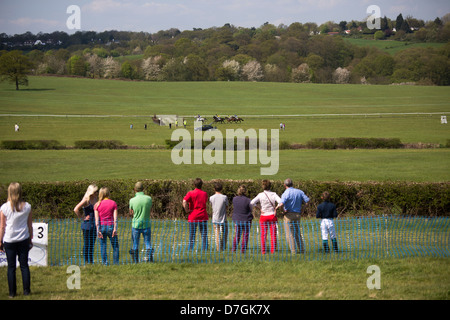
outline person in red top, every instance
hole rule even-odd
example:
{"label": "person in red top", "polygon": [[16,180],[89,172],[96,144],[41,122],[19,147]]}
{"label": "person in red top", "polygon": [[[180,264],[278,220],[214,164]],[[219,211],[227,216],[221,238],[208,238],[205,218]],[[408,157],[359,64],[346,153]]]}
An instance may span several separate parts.
{"label": "person in red top", "polygon": [[195,190],[189,191],[183,199],[183,206],[185,210],[188,214],[189,234],[189,250],[193,250],[194,247],[197,225],[199,229],[201,234],[202,240],[202,250],[207,250],[208,245],[207,236],[207,228],[208,214],[206,208],[206,204],[208,199],[208,195],[205,191],[201,190],[203,182],[199,177],[194,180],[194,184]]}

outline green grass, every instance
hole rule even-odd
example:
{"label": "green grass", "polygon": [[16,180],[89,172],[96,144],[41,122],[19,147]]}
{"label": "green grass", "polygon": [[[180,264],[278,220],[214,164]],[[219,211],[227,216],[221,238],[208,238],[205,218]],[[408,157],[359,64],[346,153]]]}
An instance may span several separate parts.
{"label": "green grass", "polygon": [[324,114],[363,113],[439,112],[448,111],[450,93],[447,87],[397,86],[332,85],[321,84],[266,83],[232,82],[138,82],[111,80],[78,79],[55,77],[30,77],[30,86],[17,91],[8,83],[0,83],[0,114],[10,114],[107,115],[122,115],[131,116],[135,115],[150,116],[154,114],[172,114],[196,116],[197,114],[208,115],[218,114],[259,115]]}
{"label": "green grass", "polygon": [[[14,299],[61,300],[129,300],[190,300],[192,305],[197,300],[226,300],[230,301],[243,300],[374,300],[448,300],[450,291],[450,273],[446,271],[448,267],[448,259],[426,258],[408,258],[406,259],[385,259],[381,260],[367,259],[343,261],[265,262],[243,262],[231,264],[179,264],[161,263],[120,266],[85,266],[80,268],[81,290],[68,290],[67,285],[67,267],[31,268],[32,284],[32,295],[26,298],[21,295],[21,276],[18,268],[18,296]],[[367,289],[367,280],[371,274],[367,274],[367,268],[372,265],[378,265],[381,273],[381,289]],[[0,299],[7,299],[7,285],[0,290]],[[7,284],[6,271],[0,273],[0,283]],[[178,314],[179,310],[165,310],[171,313]]]}
{"label": "green grass", "polygon": [[371,47],[375,47],[392,55],[393,55],[400,51],[411,48],[424,48],[428,47],[435,48],[439,48],[445,45],[445,43],[425,43],[423,42],[419,43],[402,41],[388,40],[361,39],[345,38],[345,40],[355,45],[364,47],[367,46]]}
{"label": "green grass", "polygon": [[[450,137],[449,126],[439,124],[439,115],[413,116],[332,116],[328,114],[424,113],[449,112],[450,90],[446,87],[334,85],[226,82],[159,83],[41,77],[30,77],[30,86],[17,92],[11,84],[0,83],[0,114],[51,115],[119,115],[123,117],[97,118],[41,117],[0,117],[0,140],[23,139],[55,139],[70,147],[77,140],[108,139],[138,146],[161,145],[172,135],[170,129],[150,125],[146,132],[143,126],[153,114],[175,114],[188,116],[221,114],[264,115],[269,117],[247,117],[240,128],[278,128],[280,122],[286,122],[286,131],[280,133],[280,140],[292,143],[304,143],[312,138],[327,137],[375,137],[398,138],[403,142],[445,143]],[[67,267],[32,268],[32,296],[25,299],[48,300],[98,299],[216,299],[231,300],[266,299],[294,300],[303,299],[449,299],[449,284],[448,259],[422,258],[401,259],[285,262],[260,261],[214,264],[182,264],[162,263],[103,267],[98,265],[81,267],[81,290],[67,290]],[[64,181],[94,179],[190,179],[199,175],[204,179],[260,179],[260,165],[173,165],[169,150],[131,150],[0,151],[0,182],[21,181]],[[283,179],[289,176],[296,180],[387,181],[449,181],[449,149],[427,150],[292,150],[280,152],[280,170],[270,179]],[[366,286],[369,265],[378,265],[381,270],[381,290],[369,290]],[[0,273],[0,282],[5,284],[0,291],[0,299],[7,299],[6,270]],[[286,117],[286,115],[308,115],[321,114],[321,117]],[[18,134],[13,131],[15,121],[22,127]],[[219,125],[220,129],[239,127],[231,125]],[[21,277],[18,270],[19,294]],[[130,122],[137,129],[129,130]]]}
{"label": "green grass", "polygon": [[[125,144],[143,147],[164,145],[164,141],[171,138],[172,130],[152,124],[151,117],[155,114],[175,114],[188,117],[188,127],[192,135],[194,115],[232,114],[248,115],[242,124],[217,124],[218,129],[225,135],[226,129],[278,129],[280,121],[286,123],[286,131],[280,131],[280,141],[304,144],[312,138],[353,137],[398,138],[404,143],[430,143],[444,145],[450,137],[450,126],[440,124],[440,112],[449,112],[450,92],[447,87],[333,85],[278,83],[218,82],[176,82],[170,83],[80,79],[53,77],[30,77],[30,87],[17,91],[9,84],[0,83],[0,114],[49,115],[62,115],[58,117],[0,116],[0,140],[14,140],[55,139],[67,146],[73,146],[76,140],[119,140]],[[1,182],[17,180],[19,174],[21,181],[54,181],[88,179],[146,178],[155,179],[190,179],[195,176],[201,176],[205,179],[223,178],[236,179],[253,179],[260,176],[260,165],[173,165],[169,150],[118,150],[12,151],[0,150]],[[288,176],[298,179],[358,181],[379,180],[449,181],[448,149],[430,150],[352,150],[324,151],[317,150],[281,151],[278,175],[270,178],[283,179]],[[113,117],[69,117],[65,115],[116,115]],[[369,114],[369,116],[340,116],[336,114]],[[15,122],[20,124],[21,132],[13,132]],[[398,113],[426,113],[422,115],[398,115]],[[292,117],[288,115],[311,115],[308,117]],[[130,131],[130,123],[136,128]],[[149,129],[143,130],[146,122]]]}
{"label": "green grass", "polygon": [[[170,150],[101,150],[25,151],[10,151],[0,150],[0,169],[1,173],[0,182],[6,183],[20,179],[20,181],[73,181],[89,179],[97,180],[126,178],[133,179],[173,179],[190,180],[198,176],[206,180],[219,179],[257,179],[261,177],[260,169],[270,165],[227,165],[224,157],[224,164],[178,165],[173,164]],[[421,181],[444,182],[450,180],[449,161],[450,149],[437,149],[433,150],[294,150],[280,151],[280,166],[277,174],[267,178],[283,180],[287,177],[297,180],[340,181]]]}

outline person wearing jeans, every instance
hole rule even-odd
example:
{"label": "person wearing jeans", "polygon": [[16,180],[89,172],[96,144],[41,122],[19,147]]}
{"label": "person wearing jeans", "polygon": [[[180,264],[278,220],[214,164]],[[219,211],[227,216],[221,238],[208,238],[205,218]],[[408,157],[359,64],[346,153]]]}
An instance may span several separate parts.
{"label": "person wearing jeans", "polygon": [[102,262],[104,265],[108,265],[107,252],[107,238],[110,238],[111,243],[113,250],[113,264],[119,264],[119,247],[117,233],[117,220],[118,214],[116,201],[109,199],[110,193],[108,188],[105,187],[100,189],[99,194],[99,201],[95,204],[94,209],[97,232],[97,235],[101,243],[101,250]]}
{"label": "person wearing jeans", "polygon": [[[79,204],[74,208],[74,211],[78,217],[83,219],[81,226],[84,241],[83,252],[84,260],[86,264],[92,264],[94,261],[94,248],[97,235],[96,236],[95,219],[94,206],[97,201],[98,193],[98,187],[95,185],[89,185],[85,194],[83,198]],[[82,208],[84,214],[80,213]]]}
{"label": "person wearing jeans", "polygon": [[198,227],[201,233],[202,243],[202,250],[208,250],[207,227],[207,222],[209,218],[206,208],[206,204],[208,199],[208,196],[206,192],[202,190],[203,180],[197,177],[194,181],[194,190],[189,191],[183,199],[183,206],[185,210],[188,214],[189,234],[189,250],[194,250],[195,239],[197,227]]}
{"label": "person wearing jeans", "polygon": [[23,201],[22,196],[22,189],[20,183],[11,183],[8,188],[8,201],[0,207],[0,251],[5,252],[7,257],[7,262],[8,266],[7,275],[9,291],[9,298],[15,297],[17,289],[16,284],[16,260],[19,260],[22,277],[23,291],[24,296],[31,294],[30,285],[30,272],[28,262],[28,255],[29,251],[32,247],[32,241],[33,235],[31,205],[27,202]]}
{"label": "person wearing jeans", "polygon": [[100,231],[98,236],[100,240],[102,262],[105,266],[109,264],[107,254],[107,238],[109,238],[113,249],[113,264],[119,264],[119,246],[117,234],[113,225],[100,225]]}
{"label": "person wearing jeans", "polygon": [[133,262],[135,263],[139,262],[139,245],[140,235],[143,235],[146,251],[143,260],[147,262],[153,262],[153,250],[151,244],[151,234],[150,215],[152,204],[152,198],[149,196],[144,194],[144,187],[142,182],[137,182],[134,187],[135,195],[129,202],[129,214],[133,216],[132,223],[132,236],[133,246],[130,252]]}

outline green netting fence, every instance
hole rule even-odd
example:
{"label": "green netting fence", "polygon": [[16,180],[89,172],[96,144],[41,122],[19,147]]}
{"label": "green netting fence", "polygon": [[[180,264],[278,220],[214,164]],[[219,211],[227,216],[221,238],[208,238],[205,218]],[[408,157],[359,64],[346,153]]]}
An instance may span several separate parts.
{"label": "green netting fence", "polygon": [[[195,228],[195,239],[191,238],[193,224],[183,220],[151,220],[151,246],[147,247],[141,234],[138,249],[133,252],[132,227],[130,219],[119,219],[117,230],[117,245],[114,251],[110,238],[106,238],[105,252],[108,259],[102,261],[101,239],[92,237],[91,248],[83,236],[80,219],[48,220],[48,265],[81,265],[89,263],[127,264],[146,261],[172,263],[227,263],[239,261],[264,260],[282,261],[297,260],[313,260],[379,258],[425,256],[450,257],[449,217],[417,217],[379,216],[375,217],[339,218],[334,220],[336,235],[337,252],[329,241],[329,251],[324,249],[319,219],[304,218],[296,225],[290,225],[286,230],[286,223],[280,219],[273,227],[273,236],[267,226],[265,243],[263,247],[261,234],[265,227],[255,220],[250,224],[244,225],[230,221],[225,225],[214,225],[211,221]],[[291,248],[287,235],[293,229],[298,230],[301,237],[300,246]],[[276,247],[271,246],[272,240],[276,241]],[[235,240],[240,235],[239,243]]]}

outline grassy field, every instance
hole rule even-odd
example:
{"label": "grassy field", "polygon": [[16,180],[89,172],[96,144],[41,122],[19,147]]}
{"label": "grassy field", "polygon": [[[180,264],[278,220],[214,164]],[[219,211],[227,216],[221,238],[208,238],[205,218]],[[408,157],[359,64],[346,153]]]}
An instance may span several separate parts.
{"label": "grassy field", "polygon": [[[191,179],[199,175],[205,179],[260,179],[260,165],[173,165],[170,150],[148,148],[164,144],[171,136],[171,129],[150,124],[152,114],[174,114],[187,117],[189,131],[197,114],[208,116],[238,114],[246,119],[241,125],[217,125],[220,130],[231,128],[278,129],[280,121],[286,123],[286,131],[280,132],[280,142],[305,143],[312,138],[329,137],[369,137],[400,138],[402,142],[444,144],[450,137],[450,127],[440,124],[440,114],[450,112],[450,92],[448,87],[333,85],[278,83],[248,83],[240,82],[160,83],[44,77],[30,77],[30,87],[17,91],[9,84],[0,82],[0,140],[25,139],[55,139],[70,147],[77,140],[108,139],[146,148],[129,150],[0,151],[0,184],[12,181],[59,181],[97,179]],[[226,263],[220,264],[174,264],[130,265],[103,267],[97,265],[81,267],[82,290],[67,290],[67,267],[32,268],[32,296],[25,299],[60,300],[87,299],[216,299],[220,300],[277,299],[282,300],[317,299],[449,299],[449,284],[448,259],[421,258],[407,259],[328,261]],[[283,179],[289,176],[296,180],[387,181],[449,181],[449,148],[434,149],[370,150],[281,150],[279,172],[270,179]],[[382,290],[367,290],[367,267],[374,264],[380,267],[382,274]],[[7,299],[6,284],[0,291],[0,299]],[[0,273],[0,283],[6,283],[6,270]],[[21,126],[20,133],[13,132],[15,122]],[[145,123],[149,124],[148,130],[142,129]],[[131,122],[136,129],[130,130]]]}
{"label": "grassy field", "polygon": [[355,45],[364,47],[367,46],[371,47],[375,47],[392,55],[400,51],[411,48],[424,48],[426,47],[439,48],[445,45],[445,43],[417,43],[401,41],[389,40],[360,39],[345,38],[345,40]]}
{"label": "grassy field", "polygon": [[[404,259],[385,259],[381,260],[365,259],[343,261],[263,262],[244,262],[229,264],[147,264],[116,266],[82,266],[80,270],[81,290],[68,290],[67,285],[68,277],[67,266],[46,268],[31,267],[32,284],[32,296],[23,297],[19,286],[17,299],[62,300],[189,300],[191,304],[196,305],[196,300],[222,300],[226,303],[249,303],[249,300],[439,300],[448,300],[450,291],[450,275],[448,271],[448,259],[428,258],[408,258]],[[367,273],[367,268],[373,264],[380,268],[380,289],[367,289],[367,280],[372,273]],[[0,299],[8,299],[6,286],[0,291]],[[6,283],[6,272],[0,272],[0,283]],[[160,309],[166,305],[155,303],[154,308]],[[172,308],[166,311],[170,313],[180,313]],[[21,280],[20,271],[18,273],[18,284]],[[295,306],[288,304],[289,310]],[[276,310],[272,310],[272,314],[277,314]]]}
{"label": "grassy field", "polygon": [[[0,116],[0,140],[55,139],[67,146],[73,146],[75,141],[96,139],[119,140],[128,145],[143,147],[164,146],[164,141],[171,138],[172,130],[152,124],[151,117],[155,114],[175,114],[188,118],[188,128],[192,135],[194,118],[198,113],[204,116],[238,114],[246,120],[241,124],[217,124],[218,129],[223,132],[227,129],[278,129],[280,121],[286,124],[286,130],[280,132],[280,141],[303,144],[313,138],[330,137],[365,137],[398,138],[405,143],[429,143],[445,145],[450,136],[450,127],[440,124],[440,112],[450,112],[449,103],[450,91],[445,87],[334,85],[227,82],[174,83],[140,82],[44,77],[30,77],[30,87],[17,91],[6,83],[0,84],[0,115],[14,114],[23,116]],[[1,182],[6,182],[17,179],[17,172],[21,172],[21,181],[53,181],[87,179],[102,179],[126,177],[139,179],[146,178],[164,179],[169,178],[189,179],[198,175],[206,179],[221,178],[255,178],[259,176],[261,166],[197,165],[173,165],[170,150],[145,150],[88,151],[77,150],[55,151],[0,151]],[[383,180],[448,181],[448,151],[444,149],[429,150],[351,150],[321,151],[317,150],[281,151],[278,175],[272,178],[284,179],[287,175],[297,179],[337,180]],[[19,123],[21,132],[13,132],[14,123]],[[144,124],[148,124],[148,129],[144,131]]]}
{"label": "grassy field", "polygon": [[[190,180],[199,175],[205,180],[220,179],[261,179],[261,169],[271,166],[262,164],[248,165],[207,164],[191,165],[186,164],[176,165],[172,163],[170,150],[75,150],[53,151],[8,151],[2,150],[0,154],[2,158],[0,162],[0,183],[7,183],[16,180],[19,174],[21,181],[77,181],[89,179],[98,180],[127,178],[132,179],[173,179]],[[280,151],[278,174],[267,176],[271,179],[283,180],[287,177],[297,180],[342,181],[421,181],[444,182],[450,180],[449,164],[450,150],[446,149],[426,150],[296,150]]]}

